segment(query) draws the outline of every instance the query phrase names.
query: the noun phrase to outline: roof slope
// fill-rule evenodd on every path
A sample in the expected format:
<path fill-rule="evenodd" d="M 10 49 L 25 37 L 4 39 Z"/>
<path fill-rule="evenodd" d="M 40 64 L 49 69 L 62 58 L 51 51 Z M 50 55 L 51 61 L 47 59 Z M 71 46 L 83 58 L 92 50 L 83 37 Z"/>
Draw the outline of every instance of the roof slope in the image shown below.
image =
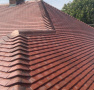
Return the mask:
<path fill-rule="evenodd" d="M 51 25 L 50 20 L 47 14 L 46 13 L 46 12 L 42 4 L 42 2 L 26 2 L 25 4 L 17 5 L 16 7 L 12 7 L 7 5 L 8 6 L 4 5 L 6 6 L 0 6 L 0 36 L 2 36 L 8 33 L 10 33 L 15 30 L 45 30 L 43 31 L 48 30 L 52 30 L 53 28 Z M 2 31 L 3 29 L 3 33 Z"/>
<path fill-rule="evenodd" d="M 18 31 L 15 31 L 9 35 L 2 37 L 1 41 L 0 50 L 0 77 L 2 81 L 1 83 L 0 81 L 0 89 L 5 90 L 14 90 L 12 89 L 21 90 L 93 90 L 94 88 L 94 29 L 86 24 L 80 21 L 79 21 L 72 17 L 60 11 L 44 2 L 38 1 L 40 2 L 33 2 L 27 3 L 30 4 L 35 4 L 30 7 L 34 8 L 35 7 L 37 3 L 41 4 L 40 10 L 42 10 L 41 8 L 43 7 L 45 12 L 45 16 L 46 16 L 49 23 L 48 24 L 44 24 L 51 27 L 53 29 L 47 29 L 47 28 L 40 31 L 40 28 L 34 27 L 34 30 L 32 26 L 31 25 L 31 29 L 26 30 L 25 28 L 22 29 L 18 28 Z M 33 14 L 36 16 L 35 13 L 38 13 L 42 15 L 43 15 L 43 11 L 39 12 L 36 11 L 38 10 L 35 10 Z M 3 35 L 2 33 L 6 34 L 7 29 L 3 30 L 2 32 L 1 30 L 1 35 Z M 27 12 L 31 12 L 32 9 L 26 9 Z M 30 20 L 30 22 L 39 22 L 36 20 Z M 9 32 L 13 31 L 9 25 L 10 30 Z M 26 18 L 25 17 L 29 19 L 30 18 L 26 16 L 22 19 Z M 11 7 L 14 8 L 20 7 L 20 5 L 16 7 Z M 56 32 L 50 32 L 52 31 L 55 29 Z M 32 19 L 35 17 L 31 17 Z M 38 20 L 41 21 L 42 19 Z M 28 6 L 27 4 L 25 5 Z"/>

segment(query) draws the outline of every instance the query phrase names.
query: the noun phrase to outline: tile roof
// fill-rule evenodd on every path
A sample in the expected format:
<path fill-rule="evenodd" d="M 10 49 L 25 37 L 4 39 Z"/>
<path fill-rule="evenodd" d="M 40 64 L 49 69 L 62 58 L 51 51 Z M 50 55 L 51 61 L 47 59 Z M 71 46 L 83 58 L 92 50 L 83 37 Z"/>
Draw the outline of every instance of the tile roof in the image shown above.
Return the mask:
<path fill-rule="evenodd" d="M 10 33 L 15 30 L 44 30 L 42 31 L 49 30 L 53 30 L 53 26 L 51 24 L 48 14 L 46 14 L 46 10 L 44 9 L 42 4 L 44 3 L 41 2 L 27 2 L 24 4 L 18 5 L 15 7 L 7 6 L 9 5 L 0 6 L 0 36 L 2 36 L 8 33 Z M 3 33 L 2 31 L 3 29 Z"/>
<path fill-rule="evenodd" d="M 4 36 L 0 38 L 0 81 L 0 90 L 94 90 L 94 28 L 93 28 L 82 22 L 60 11 L 44 2 L 38 1 L 34 2 L 28 2 L 24 4 L 15 7 L 1 6 L 0 13 L 0 15 L 3 15 L 2 18 L 0 16 L 0 36 Z M 7 34 L 10 33 L 12 34 Z"/>

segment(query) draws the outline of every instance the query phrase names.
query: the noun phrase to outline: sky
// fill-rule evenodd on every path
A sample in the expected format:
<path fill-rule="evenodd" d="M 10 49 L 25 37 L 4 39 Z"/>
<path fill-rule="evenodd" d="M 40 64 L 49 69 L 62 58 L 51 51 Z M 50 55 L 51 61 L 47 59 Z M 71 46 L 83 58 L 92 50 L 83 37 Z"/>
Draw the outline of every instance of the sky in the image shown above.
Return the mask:
<path fill-rule="evenodd" d="M 71 1 L 74 1 L 72 0 L 43 0 L 46 2 L 55 7 L 59 9 L 63 9 L 62 8 L 64 5 L 65 4 Z M 9 3 L 9 0 L 0 0 L 0 4 L 5 4 Z M 25 0 L 28 1 L 30 0 Z"/>
<path fill-rule="evenodd" d="M 59 9 L 63 9 L 61 8 L 65 5 L 63 4 L 66 4 L 71 1 L 72 2 L 74 0 L 43 0 L 46 2 L 55 7 Z"/>

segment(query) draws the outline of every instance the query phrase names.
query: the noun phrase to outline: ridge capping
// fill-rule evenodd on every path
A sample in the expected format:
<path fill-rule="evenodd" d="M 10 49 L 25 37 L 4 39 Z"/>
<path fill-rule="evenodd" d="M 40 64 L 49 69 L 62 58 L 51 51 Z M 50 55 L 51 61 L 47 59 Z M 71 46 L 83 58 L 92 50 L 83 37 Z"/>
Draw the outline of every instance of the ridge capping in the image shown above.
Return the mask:
<path fill-rule="evenodd" d="M 45 34 L 51 34 L 56 33 L 56 30 L 45 30 L 47 31 L 43 30 L 14 30 L 14 31 L 6 36 L 7 37 L 12 38 L 16 37 L 20 35 L 26 35 L 27 34 L 34 35 L 38 34 L 36 35 Z"/>

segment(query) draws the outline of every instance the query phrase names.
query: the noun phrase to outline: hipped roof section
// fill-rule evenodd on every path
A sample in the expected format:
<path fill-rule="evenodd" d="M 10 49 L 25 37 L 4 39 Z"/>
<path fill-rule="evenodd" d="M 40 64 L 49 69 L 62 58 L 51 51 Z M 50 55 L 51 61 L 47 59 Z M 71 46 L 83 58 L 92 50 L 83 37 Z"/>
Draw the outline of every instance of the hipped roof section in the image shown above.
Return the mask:
<path fill-rule="evenodd" d="M 0 17 L 0 36 L 4 36 L 0 38 L 0 90 L 52 90 L 73 90 L 90 90 L 94 89 L 94 29 L 82 22 L 60 11 L 44 2 L 38 1 L 34 2 L 27 2 L 24 4 L 13 7 L 5 6 L 0 6 L 0 15 L 2 18 Z"/>
<path fill-rule="evenodd" d="M 54 27 L 52 22 L 47 11 L 45 6 L 43 2 L 44 1 L 39 0 L 35 0 L 31 2 L 26 2 L 26 3 L 14 6 L 10 6 L 6 5 L 4 6 L 0 6 L 0 36 L 4 36 L 5 34 L 10 33 L 15 30 L 31 31 L 54 31 Z M 2 31 L 3 29 L 3 33 Z"/>

